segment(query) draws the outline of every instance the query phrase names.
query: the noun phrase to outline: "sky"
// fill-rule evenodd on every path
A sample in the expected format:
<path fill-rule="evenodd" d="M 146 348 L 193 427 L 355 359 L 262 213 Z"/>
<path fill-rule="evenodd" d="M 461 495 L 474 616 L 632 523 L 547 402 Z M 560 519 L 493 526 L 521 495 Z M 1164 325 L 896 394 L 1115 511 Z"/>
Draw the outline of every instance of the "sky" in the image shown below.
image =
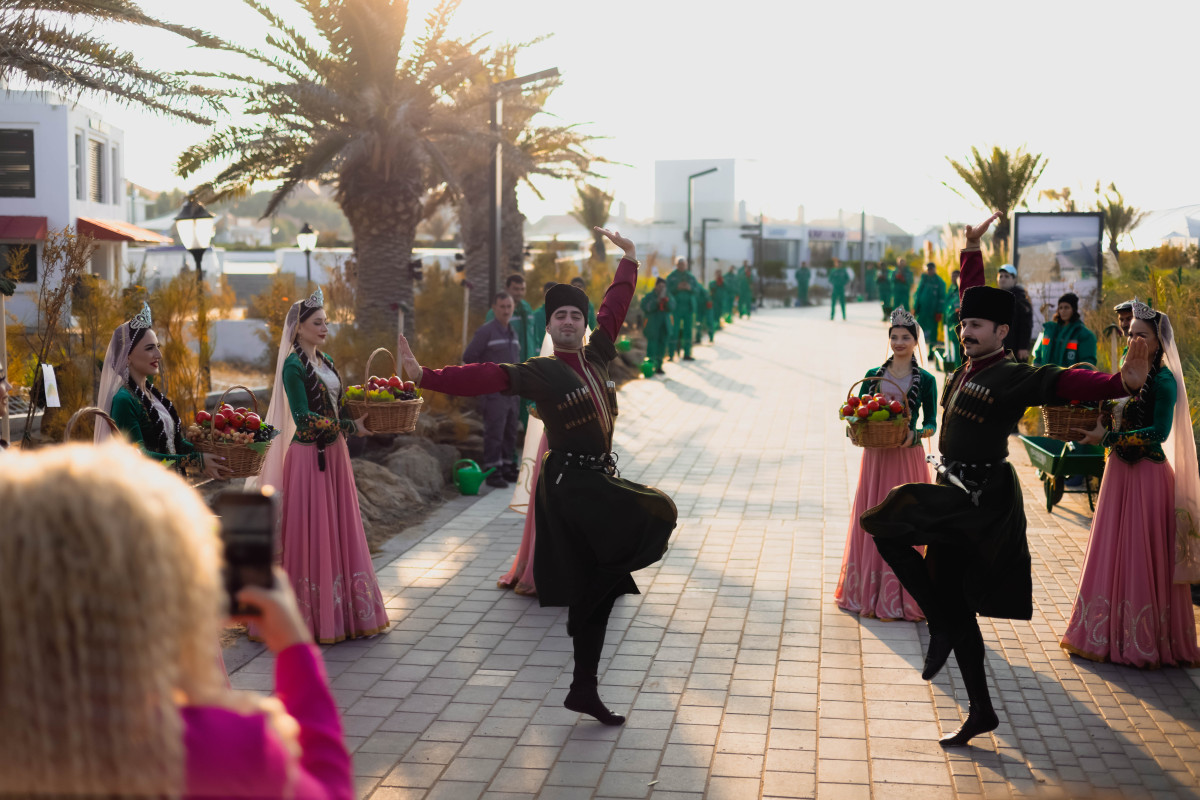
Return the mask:
<path fill-rule="evenodd" d="M 1200 201 L 1200 158 L 1193 158 L 1199 119 L 1194 38 L 1200 30 L 1200 2 L 1016 1 L 1005 3 L 749 0 L 732 3 L 673 0 L 611 0 L 598 4 L 567 0 L 463 0 L 452 29 L 458 35 L 485 34 L 488 42 L 525 41 L 551 33 L 550 38 L 525 50 L 518 65 L 523 74 L 557 66 L 565 81 L 546 105 L 551 114 L 602 138 L 593 150 L 617 164 L 604 165 L 605 184 L 635 219 L 652 217 L 656 159 L 735 158 L 751 160 L 767 178 L 757 199 L 768 218 L 793 219 L 802 204 L 808 220 L 867 210 L 917 234 L 931 226 L 985 216 L 976 200 L 959 197 L 945 183 L 970 196 L 945 160 L 997 145 L 1041 153 L 1049 160 L 1038 189 L 1068 187 L 1088 200 L 1096 183 L 1115 183 L 1129 203 L 1149 211 Z M 179 150 L 205 137 L 201 128 L 90 99 L 83 101 L 126 132 L 126 177 L 151 189 L 189 186 L 172 169 Z M 251 44 L 261 44 L 267 29 L 239 0 L 183 4 L 172 0 L 141 0 L 147 12 Z M 210 69 L 213 57 L 162 34 L 104 28 L 104 36 L 132 48 L 151 66 Z M 521 208 L 531 220 L 570 208 L 574 187 L 549 180 L 539 183 L 545 201 L 525 191 Z M 268 0 L 271 7 L 300 28 L 306 21 L 295 0 Z M 431 0 L 413 0 L 409 34 L 415 38 Z M 1032 197 L 1032 210 L 1052 210 Z"/>

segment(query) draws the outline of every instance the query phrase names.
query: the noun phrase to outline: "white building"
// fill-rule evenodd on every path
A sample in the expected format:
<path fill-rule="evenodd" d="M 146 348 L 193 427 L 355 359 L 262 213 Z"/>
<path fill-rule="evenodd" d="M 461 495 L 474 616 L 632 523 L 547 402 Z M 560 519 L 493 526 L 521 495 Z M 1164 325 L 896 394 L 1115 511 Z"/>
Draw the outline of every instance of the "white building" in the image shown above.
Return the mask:
<path fill-rule="evenodd" d="M 28 295 L 37 288 L 43 269 L 43 244 L 48 230 L 70 227 L 95 238 L 97 246 L 92 259 L 91 272 L 106 280 L 118 280 L 126 258 L 126 245 L 131 242 L 170 242 L 167 238 L 125 222 L 127 215 L 124 174 L 124 132 L 105 123 L 96 113 L 47 92 L 9 91 L 0 96 L 0 257 L 15 247 L 29 245 L 26 262 L 15 296 L 9 300 L 7 310 L 26 323 L 36 318 L 36 305 Z"/>

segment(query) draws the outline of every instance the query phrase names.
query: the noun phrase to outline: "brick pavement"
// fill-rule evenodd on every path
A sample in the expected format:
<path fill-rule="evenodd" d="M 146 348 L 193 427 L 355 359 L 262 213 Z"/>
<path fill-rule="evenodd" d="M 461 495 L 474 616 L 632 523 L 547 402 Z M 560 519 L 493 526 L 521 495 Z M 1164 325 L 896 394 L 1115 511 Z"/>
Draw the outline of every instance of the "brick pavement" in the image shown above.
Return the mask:
<path fill-rule="evenodd" d="M 1021 467 L 1034 561 L 1035 616 L 1032 622 L 982 621 L 1002 726 L 968 751 L 945 754 L 934 740 L 959 723 L 966 698 L 953 665 L 930 685 L 918 677 L 926 636 L 922 625 L 856 619 L 832 603 L 861 453 L 847 443 L 833 412 L 848 385 L 883 358 L 886 342 L 875 304 L 856 304 L 848 322 L 831 323 L 821 309 L 776 309 L 737 323 L 686 365 L 669 365 L 666 380 L 638 381 L 623 388 L 616 446 L 624 476 L 663 488 L 679 505 L 681 522 L 665 560 L 635 575 L 643 593 L 618 600 L 601 664 L 602 697 L 629 718 L 624 728 L 607 728 L 560 707 L 570 678 L 570 642 L 564 633 L 565 613 L 495 587 L 517 548 L 524 518 L 506 509 L 507 492 L 452 503 L 424 539 L 400 556 L 383 555 L 376 566 L 395 628 L 373 640 L 334 645 L 323 650 L 354 757 L 360 797 L 409 798 L 797 798 L 1088 797 L 1200 797 L 1200 690 L 1185 670 L 1145 672 L 1069 659 L 1058 648 L 1087 540 L 1086 503 L 1070 497 L 1049 516 L 1030 467 Z M 235 687 L 268 689 L 272 660 L 264 653 L 232 674 Z"/>

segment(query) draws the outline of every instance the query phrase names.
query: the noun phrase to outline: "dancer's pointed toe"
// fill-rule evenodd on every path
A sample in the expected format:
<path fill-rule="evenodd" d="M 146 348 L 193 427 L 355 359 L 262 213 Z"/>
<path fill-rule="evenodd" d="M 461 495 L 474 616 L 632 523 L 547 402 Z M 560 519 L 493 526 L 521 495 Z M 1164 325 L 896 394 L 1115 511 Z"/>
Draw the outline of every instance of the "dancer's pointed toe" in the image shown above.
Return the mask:
<path fill-rule="evenodd" d="M 968 745 L 973 737 L 995 730 L 999 725 L 998 717 L 992 709 L 977 710 L 971 709 L 968 714 L 967 718 L 955 732 L 939 740 L 939 744 L 943 747 L 960 747 Z"/>

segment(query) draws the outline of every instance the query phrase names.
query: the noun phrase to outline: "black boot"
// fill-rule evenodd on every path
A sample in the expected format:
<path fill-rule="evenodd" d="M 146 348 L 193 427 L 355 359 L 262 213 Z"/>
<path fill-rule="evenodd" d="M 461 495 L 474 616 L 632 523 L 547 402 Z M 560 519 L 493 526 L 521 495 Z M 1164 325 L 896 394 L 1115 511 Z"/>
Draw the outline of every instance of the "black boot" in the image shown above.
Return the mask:
<path fill-rule="evenodd" d="M 939 740 L 939 744 L 943 747 L 957 747 L 966 746 L 973 737 L 995 730 L 999 724 L 999 720 L 993 709 L 989 706 L 978 708 L 972 704 L 969 708 L 967 719 L 963 723 L 954 733 Z"/>
<path fill-rule="evenodd" d="M 931 626 L 930 632 L 930 640 L 923 666 L 922 679 L 930 681 L 940 672 L 962 637 L 962 631 L 944 630 L 935 631 Z"/>
<path fill-rule="evenodd" d="M 576 676 L 564 701 L 564 707 L 575 712 L 590 715 L 605 725 L 614 726 L 623 725 L 626 718 L 609 710 L 603 703 L 598 695 L 598 681 L 596 676 L 585 677 L 581 676 Z"/>

